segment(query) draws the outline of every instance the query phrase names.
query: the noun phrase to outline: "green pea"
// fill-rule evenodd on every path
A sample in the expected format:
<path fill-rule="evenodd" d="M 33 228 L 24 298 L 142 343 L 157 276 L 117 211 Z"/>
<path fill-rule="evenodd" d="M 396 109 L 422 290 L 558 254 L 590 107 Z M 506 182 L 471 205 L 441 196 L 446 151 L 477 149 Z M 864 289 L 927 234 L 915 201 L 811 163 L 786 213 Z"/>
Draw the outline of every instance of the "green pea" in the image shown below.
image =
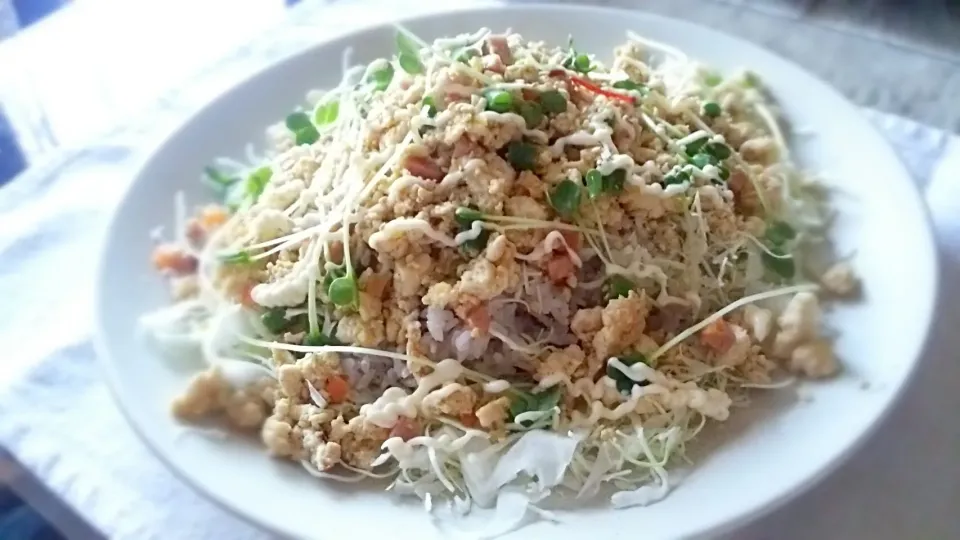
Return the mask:
<path fill-rule="evenodd" d="M 260 318 L 263 325 L 273 334 L 278 334 L 285 330 L 288 326 L 289 322 L 285 314 L 287 309 L 283 308 L 274 308 L 263 313 Z"/>
<path fill-rule="evenodd" d="M 597 169 L 592 169 L 586 173 L 585 178 L 586 185 L 589 197 L 592 199 L 599 197 L 604 191 L 604 177 Z"/>
<path fill-rule="evenodd" d="M 780 246 L 796 237 L 796 231 L 788 223 L 781 221 L 775 221 L 770 223 L 766 229 L 764 235 L 767 240 L 775 246 Z"/>
<path fill-rule="evenodd" d="M 702 111 L 705 116 L 713 118 L 720 116 L 722 112 L 720 105 L 715 102 L 705 102 L 702 107 Z"/>
<path fill-rule="evenodd" d="M 513 97 L 511 93 L 501 90 L 491 90 L 486 93 L 487 105 L 486 104 L 487 109 L 500 113 L 506 113 L 513 110 Z"/>
<path fill-rule="evenodd" d="M 544 117 L 543 110 L 539 104 L 532 102 L 522 102 L 518 104 L 518 113 L 524 118 L 526 127 L 529 129 L 534 129 L 541 123 Z"/>
<path fill-rule="evenodd" d="M 649 384 L 647 381 L 639 382 L 634 381 L 624 373 L 608 364 L 606 371 L 606 376 L 612 379 L 616 382 L 617 390 L 622 393 L 629 393 L 632 389 L 634 385 L 644 386 Z M 633 353 L 628 355 L 618 357 L 618 360 L 626 366 L 630 366 L 639 363 L 649 364 L 648 360 L 643 354 L 637 353 Z"/>
<path fill-rule="evenodd" d="M 732 154 L 731 149 L 725 144 L 717 142 L 712 142 L 704 145 L 704 150 L 720 160 L 728 159 Z"/>
<path fill-rule="evenodd" d="M 371 82 L 372 82 L 375 90 L 383 91 L 388 87 L 395 73 L 393 66 L 388 63 L 383 67 L 371 73 L 369 77 Z"/>
<path fill-rule="evenodd" d="M 627 278 L 618 274 L 614 274 L 606 281 L 607 291 L 607 297 L 611 299 L 619 298 L 628 296 L 630 291 L 634 290 L 635 284 Z"/>
<path fill-rule="evenodd" d="M 792 257 L 786 258 L 777 257 L 786 254 L 782 248 L 778 246 L 774 246 L 769 249 L 773 255 L 764 251 L 762 254 L 762 261 L 766 267 L 778 275 L 786 279 L 792 279 L 796 273 L 796 268 L 795 263 Z"/>
<path fill-rule="evenodd" d="M 590 57 L 584 54 L 579 54 L 574 57 L 572 63 L 572 69 L 581 73 L 586 74 L 592 70 L 591 65 Z"/>
<path fill-rule="evenodd" d="M 537 151 L 533 145 L 519 141 L 513 141 L 507 145 L 507 159 L 515 169 L 522 170 L 532 170 L 536 163 Z"/>
<path fill-rule="evenodd" d="M 559 215 L 569 218 L 575 214 L 579 207 L 581 194 L 581 189 L 579 185 L 568 179 L 560 182 L 553 190 L 551 194 L 550 201 L 552 205 Z"/>
<path fill-rule="evenodd" d="M 557 114 L 565 112 L 567 109 L 568 103 L 563 94 L 556 90 L 547 90 L 540 93 L 539 100 L 544 112 L 551 114 Z"/>
<path fill-rule="evenodd" d="M 330 284 L 327 292 L 331 302 L 338 306 L 347 306 L 356 304 L 358 291 L 355 279 L 352 276 L 348 275 L 333 280 Z"/>

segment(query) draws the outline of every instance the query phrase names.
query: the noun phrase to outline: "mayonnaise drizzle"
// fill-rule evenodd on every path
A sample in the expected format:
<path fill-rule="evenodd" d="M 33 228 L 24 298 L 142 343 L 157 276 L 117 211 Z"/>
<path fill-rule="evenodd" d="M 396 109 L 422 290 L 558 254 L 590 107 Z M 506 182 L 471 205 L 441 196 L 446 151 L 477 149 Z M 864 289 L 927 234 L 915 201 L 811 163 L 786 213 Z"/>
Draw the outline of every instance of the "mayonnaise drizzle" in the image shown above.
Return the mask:
<path fill-rule="evenodd" d="M 383 246 L 383 242 L 399 236 L 405 232 L 413 230 L 420 232 L 429 238 L 448 247 L 457 247 L 459 244 L 455 239 L 433 228 L 427 221 L 417 218 L 397 218 L 382 225 L 380 230 L 370 236 L 368 244 L 374 250 L 379 251 Z"/>
<path fill-rule="evenodd" d="M 390 428 L 395 425 L 400 416 L 416 418 L 418 413 L 418 408 L 430 392 L 446 383 L 454 381 L 463 374 L 463 367 L 459 362 L 453 359 L 446 359 L 437 363 L 433 372 L 422 377 L 415 391 L 409 395 L 402 388 L 392 387 L 385 390 L 383 394 L 371 403 L 361 406 L 359 413 L 368 421 L 381 427 Z"/>
<path fill-rule="evenodd" d="M 484 392 L 492 394 L 496 394 L 504 392 L 508 390 L 511 386 L 510 382 L 502 379 L 497 379 L 483 384 L 483 388 Z"/>
<path fill-rule="evenodd" d="M 582 267 L 582 262 L 577 252 L 570 248 L 562 234 L 555 230 L 547 234 L 543 241 L 534 248 L 534 250 L 527 254 L 516 254 L 514 258 L 529 262 L 538 261 L 548 254 L 552 253 L 558 246 L 562 246 L 566 251 L 574 265 L 578 267 Z"/>

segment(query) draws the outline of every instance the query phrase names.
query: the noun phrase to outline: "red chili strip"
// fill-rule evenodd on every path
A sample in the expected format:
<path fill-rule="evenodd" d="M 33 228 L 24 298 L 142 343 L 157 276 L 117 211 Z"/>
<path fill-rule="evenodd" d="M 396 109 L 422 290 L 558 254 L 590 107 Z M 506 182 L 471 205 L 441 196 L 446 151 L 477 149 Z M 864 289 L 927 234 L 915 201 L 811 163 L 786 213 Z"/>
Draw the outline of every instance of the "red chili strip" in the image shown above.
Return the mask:
<path fill-rule="evenodd" d="M 635 99 L 631 96 L 604 89 L 588 80 L 577 76 L 570 76 L 570 80 L 575 84 L 593 92 L 597 94 L 603 95 L 609 98 L 619 100 L 633 105 Z"/>

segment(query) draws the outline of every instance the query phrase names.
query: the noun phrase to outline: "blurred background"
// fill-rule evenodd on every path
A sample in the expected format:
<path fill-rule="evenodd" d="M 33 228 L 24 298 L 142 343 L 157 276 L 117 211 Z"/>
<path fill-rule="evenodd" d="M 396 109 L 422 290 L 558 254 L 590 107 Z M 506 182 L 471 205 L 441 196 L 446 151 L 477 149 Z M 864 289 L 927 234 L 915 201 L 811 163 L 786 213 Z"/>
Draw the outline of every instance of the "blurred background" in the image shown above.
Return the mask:
<path fill-rule="evenodd" d="M 122 127 L 150 122 L 149 112 L 172 102 L 195 81 L 227 58 L 245 55 L 244 45 L 267 30 L 297 19 L 302 12 L 332 9 L 364 0 L 0 0 L 0 190 L 26 168 L 40 165 Z M 719 28 L 760 44 L 795 61 L 837 87 L 855 103 L 960 133 L 960 0 L 597 0 L 578 2 L 643 9 Z M 0 540 L 98 538 L 98 534 L 0 449 Z"/>

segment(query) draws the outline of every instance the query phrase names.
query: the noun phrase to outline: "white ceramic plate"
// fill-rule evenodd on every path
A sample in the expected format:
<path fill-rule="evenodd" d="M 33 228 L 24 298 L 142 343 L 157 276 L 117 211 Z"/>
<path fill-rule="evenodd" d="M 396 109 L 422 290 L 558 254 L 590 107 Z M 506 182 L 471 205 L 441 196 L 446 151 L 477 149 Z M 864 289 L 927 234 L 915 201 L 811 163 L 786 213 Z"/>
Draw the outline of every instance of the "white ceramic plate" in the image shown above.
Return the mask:
<path fill-rule="evenodd" d="M 510 27 L 528 37 L 562 44 L 573 33 L 580 49 L 608 56 L 629 30 L 671 44 L 727 72 L 746 66 L 761 75 L 793 124 L 815 135 L 798 139 L 795 150 L 804 166 L 822 171 L 845 195 L 836 239 L 842 251 L 855 251 L 854 265 L 864 280 L 865 301 L 832 311 L 829 322 L 840 330 L 838 349 L 847 369 L 841 378 L 777 394 L 776 399 L 758 398 L 754 408 L 736 413 L 678 488 L 665 500 L 651 507 L 614 511 L 595 504 L 564 516 L 562 527 L 540 522 L 519 532 L 524 538 L 581 538 L 587 534 L 618 535 L 627 529 L 648 539 L 686 537 L 723 531 L 788 499 L 833 468 L 875 426 L 901 392 L 921 354 L 934 308 L 937 282 L 935 252 L 924 209 L 908 175 L 886 143 L 851 104 L 826 85 L 795 66 L 759 48 L 714 30 L 642 13 L 572 7 L 516 6 L 507 8 L 486 8 L 424 17 L 406 22 L 410 29 L 427 38 L 472 31 L 483 25 L 500 31 Z M 272 460 L 256 445 L 235 440 L 218 441 L 185 433 L 168 414 L 168 401 L 184 386 L 190 372 L 163 362 L 137 338 L 136 317 L 169 301 L 164 286 L 151 269 L 149 233 L 157 224 L 171 225 L 173 193 L 183 189 L 192 203 L 206 198 L 197 174 L 216 155 L 239 155 L 246 141 L 261 139 L 262 130 L 301 102 L 308 88 L 333 86 L 339 79 L 340 53 L 347 44 L 355 48 L 355 60 L 368 61 L 392 52 L 394 31 L 378 26 L 310 48 L 267 69 L 219 98 L 185 124 L 157 150 L 140 172 L 116 214 L 108 237 L 97 289 L 98 348 L 116 398 L 131 423 L 153 450 L 185 479 L 223 505 L 272 530 L 297 537 L 426 539 L 439 536 L 418 504 L 404 504 L 378 489 L 348 488 L 315 480 L 298 467 Z"/>

